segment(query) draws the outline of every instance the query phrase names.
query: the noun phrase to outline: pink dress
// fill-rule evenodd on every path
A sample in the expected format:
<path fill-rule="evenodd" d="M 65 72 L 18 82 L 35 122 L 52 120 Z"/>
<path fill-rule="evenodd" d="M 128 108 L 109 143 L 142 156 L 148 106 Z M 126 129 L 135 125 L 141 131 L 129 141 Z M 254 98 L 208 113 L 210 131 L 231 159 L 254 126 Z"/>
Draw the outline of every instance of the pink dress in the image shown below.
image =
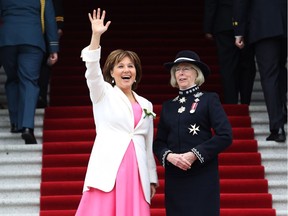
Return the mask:
<path fill-rule="evenodd" d="M 143 191 L 138 170 L 138 166 L 137 161 L 133 140 L 131 140 L 120 166 L 117 174 L 116 181 L 115 185 L 112 191 L 108 192 L 104 192 L 100 190 L 94 188 L 90 188 L 90 190 L 83 193 L 79 206 L 76 213 L 76 216 L 150 216 L 150 208 L 149 204 L 145 200 Z M 142 110 L 138 103 L 132 104 L 134 115 L 134 128 L 141 118 Z"/>

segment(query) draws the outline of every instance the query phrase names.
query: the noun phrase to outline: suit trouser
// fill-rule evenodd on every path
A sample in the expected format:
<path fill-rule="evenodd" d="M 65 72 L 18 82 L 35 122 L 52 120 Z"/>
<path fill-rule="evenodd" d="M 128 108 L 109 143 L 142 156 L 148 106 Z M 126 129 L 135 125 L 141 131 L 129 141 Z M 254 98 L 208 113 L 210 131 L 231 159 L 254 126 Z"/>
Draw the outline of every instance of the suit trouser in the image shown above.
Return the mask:
<path fill-rule="evenodd" d="M 285 96 L 282 94 L 286 94 L 284 89 L 285 89 L 282 75 L 283 71 L 281 68 L 281 61 L 282 59 L 281 54 L 281 50 L 282 42 L 280 37 L 270 38 L 261 40 L 255 43 L 255 53 L 261 79 L 261 83 L 263 91 L 269 118 L 269 124 L 271 132 L 276 131 L 280 128 L 284 126 L 285 116 L 284 118 L 283 106 L 285 105 L 283 99 Z M 286 81 L 287 79 L 287 73 L 286 75 Z"/>
<path fill-rule="evenodd" d="M 239 96 L 241 104 L 250 104 L 254 81 L 256 72 L 254 56 L 254 51 L 250 45 L 241 50 L 235 46 L 235 40 L 234 33 L 231 29 L 231 31 L 225 31 L 217 33 L 215 36 L 218 54 L 219 63 L 220 67 L 220 71 L 224 94 L 224 103 L 237 104 Z"/>
<path fill-rule="evenodd" d="M 7 78 L 5 85 L 6 94 L 8 105 L 9 112 L 10 122 L 18 125 L 18 129 L 22 129 L 22 127 L 34 128 L 34 121 L 35 113 L 39 91 L 38 82 L 41 64 L 43 57 L 44 52 L 39 48 L 34 46 L 26 45 L 17 45 L 15 46 L 6 46 L 0 48 L 0 54 L 1 62 L 4 68 Z"/>
<path fill-rule="evenodd" d="M 47 98 L 48 96 L 48 90 L 50 79 L 52 67 L 47 64 L 47 58 L 44 57 L 44 60 L 43 60 L 40 72 L 38 83 L 40 89 L 39 96 L 43 102 L 47 104 L 48 100 Z"/>

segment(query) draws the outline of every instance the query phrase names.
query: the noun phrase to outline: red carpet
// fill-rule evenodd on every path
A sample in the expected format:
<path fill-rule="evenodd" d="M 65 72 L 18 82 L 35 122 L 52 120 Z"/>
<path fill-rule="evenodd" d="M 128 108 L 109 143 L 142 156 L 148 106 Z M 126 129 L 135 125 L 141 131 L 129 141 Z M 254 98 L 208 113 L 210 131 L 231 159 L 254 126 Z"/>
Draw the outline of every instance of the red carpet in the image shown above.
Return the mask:
<path fill-rule="evenodd" d="M 203 90 L 218 92 L 222 99 L 222 92 L 214 44 L 203 39 L 202 24 L 203 0 L 179 1 L 177 6 L 162 1 L 128 2 L 108 0 L 98 3 L 88 0 L 65 1 L 65 31 L 61 43 L 60 61 L 54 68 L 51 83 L 51 106 L 46 109 L 45 114 L 43 136 L 43 162 L 41 192 L 40 216 L 73 216 L 79 203 L 82 191 L 83 182 L 90 153 L 96 133 L 94 129 L 94 124 L 90 99 L 84 76 L 85 68 L 80 58 L 80 50 L 89 43 L 90 31 L 87 15 L 93 8 L 101 7 L 106 9 L 108 14 L 107 20 L 111 18 L 112 23 L 108 32 L 102 38 L 102 60 L 111 51 L 117 48 L 130 49 L 137 52 L 142 60 L 143 68 L 143 78 L 136 92 L 146 97 L 153 102 L 155 111 L 159 117 L 162 101 L 175 97 L 177 90 L 169 87 L 169 74 L 163 69 L 162 64 L 173 59 L 176 53 L 182 49 L 191 49 L 198 52 L 204 62 L 211 66 L 212 74 L 204 84 Z M 258 145 L 255 139 L 247 105 L 231 105 L 223 104 L 225 110 L 233 127 L 234 140 L 232 146 L 219 155 L 221 186 L 221 216 L 276 216 L 275 211 L 272 207 L 272 198 L 268 191 L 268 184 L 265 178 L 265 171 L 261 163 L 261 155 L 258 151 Z M 158 170 L 160 184 L 151 206 L 151 216 L 165 216 L 164 201 L 164 168 L 159 165 Z M 155 118 L 155 134 L 157 131 L 156 127 L 159 119 Z"/>
<path fill-rule="evenodd" d="M 41 193 L 41 216 L 66 215 L 74 215 L 80 199 L 86 169 L 95 134 L 91 106 L 71 106 L 69 107 L 50 107 L 46 109 L 44 126 L 43 163 Z M 221 191 L 221 216 L 231 215 L 235 216 L 274 216 L 275 212 L 272 208 L 272 198 L 268 191 L 268 185 L 267 181 L 264 177 L 264 168 L 261 164 L 261 156 L 257 148 L 257 141 L 253 139 L 254 135 L 250 120 L 248 113 L 248 107 L 243 105 L 223 105 L 228 115 L 233 127 L 234 138 L 232 146 L 219 156 L 220 165 Z M 157 196 L 153 199 L 151 212 L 153 216 L 164 216 L 163 201 L 164 196 L 163 191 L 164 182 L 163 177 L 164 169 L 158 165 L 158 172 L 160 180 L 160 188 L 158 189 Z M 155 110 L 158 114 L 162 106 L 156 104 Z M 158 119 L 155 119 L 156 126 Z"/>

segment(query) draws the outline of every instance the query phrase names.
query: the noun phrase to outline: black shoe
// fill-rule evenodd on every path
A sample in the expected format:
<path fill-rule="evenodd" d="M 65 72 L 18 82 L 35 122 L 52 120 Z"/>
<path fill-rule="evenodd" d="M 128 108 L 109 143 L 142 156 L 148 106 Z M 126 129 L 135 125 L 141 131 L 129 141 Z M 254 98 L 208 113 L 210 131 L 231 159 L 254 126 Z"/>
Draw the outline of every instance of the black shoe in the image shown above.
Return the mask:
<path fill-rule="evenodd" d="M 11 125 L 10 132 L 13 133 L 19 133 L 23 130 L 18 129 L 17 124 L 13 123 Z"/>
<path fill-rule="evenodd" d="M 23 128 L 22 134 L 22 138 L 25 140 L 25 144 L 37 144 L 36 138 L 35 138 L 34 134 L 33 129 L 29 128 Z"/>
<path fill-rule="evenodd" d="M 265 139 L 268 141 L 284 142 L 286 141 L 286 135 L 284 129 L 285 128 L 281 128 L 276 131 L 274 131 Z"/>

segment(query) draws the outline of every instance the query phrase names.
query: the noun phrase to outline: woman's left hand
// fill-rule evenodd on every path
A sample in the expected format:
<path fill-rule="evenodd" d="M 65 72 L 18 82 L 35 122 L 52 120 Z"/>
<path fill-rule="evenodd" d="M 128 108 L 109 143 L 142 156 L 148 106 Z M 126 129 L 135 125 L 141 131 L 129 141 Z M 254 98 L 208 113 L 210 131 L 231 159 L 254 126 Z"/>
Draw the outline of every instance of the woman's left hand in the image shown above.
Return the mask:
<path fill-rule="evenodd" d="M 151 193 L 150 198 L 152 199 L 156 193 L 156 187 L 157 187 L 155 183 L 151 183 L 150 186 Z"/>
<path fill-rule="evenodd" d="M 190 162 L 190 167 L 191 167 L 193 163 L 197 160 L 197 158 L 193 152 L 190 151 L 182 154 L 181 153 L 182 157 L 183 157 L 188 161 Z"/>

